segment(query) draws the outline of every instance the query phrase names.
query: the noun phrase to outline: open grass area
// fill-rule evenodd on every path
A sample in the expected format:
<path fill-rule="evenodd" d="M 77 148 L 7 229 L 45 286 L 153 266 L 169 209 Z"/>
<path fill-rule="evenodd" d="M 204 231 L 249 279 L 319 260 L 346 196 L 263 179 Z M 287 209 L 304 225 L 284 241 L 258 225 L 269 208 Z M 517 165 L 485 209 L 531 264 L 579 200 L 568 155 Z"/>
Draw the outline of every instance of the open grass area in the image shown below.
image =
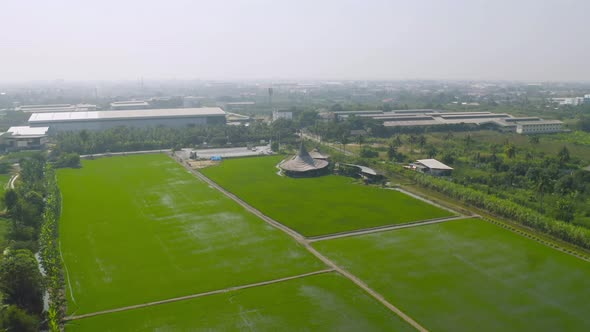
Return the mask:
<path fill-rule="evenodd" d="M 586 331 L 590 329 L 590 322 L 588 318 L 590 291 L 590 263 L 558 251 L 481 220 L 469 219 L 366 235 L 313 243 L 316 248 L 340 265 L 355 274 L 392 303 L 430 330 L 437 331 Z"/>
<path fill-rule="evenodd" d="M 83 161 L 82 169 L 58 169 L 58 180 L 62 192 L 63 204 L 60 226 L 61 247 L 68 273 L 68 312 L 78 314 L 126 306 L 280 278 L 323 269 L 324 265 L 289 237 L 260 220 L 240 206 L 196 178 L 166 155 L 139 155 Z"/>
<path fill-rule="evenodd" d="M 278 175 L 275 166 L 284 157 L 274 156 L 225 160 L 219 165 L 201 170 L 205 175 L 270 217 L 284 224 L 306 236 L 314 236 L 365 228 L 443 217 L 453 215 L 449 212 L 396 191 L 353 183 L 353 179 L 347 177 L 331 175 L 313 178 L 293 178 Z"/>
<path fill-rule="evenodd" d="M 296 279 L 275 284 L 162 305 L 92 317 L 69 322 L 66 327 L 69 332 L 78 331 L 214 331 L 413 331 L 411 327 L 345 278 L 334 273 Z"/>

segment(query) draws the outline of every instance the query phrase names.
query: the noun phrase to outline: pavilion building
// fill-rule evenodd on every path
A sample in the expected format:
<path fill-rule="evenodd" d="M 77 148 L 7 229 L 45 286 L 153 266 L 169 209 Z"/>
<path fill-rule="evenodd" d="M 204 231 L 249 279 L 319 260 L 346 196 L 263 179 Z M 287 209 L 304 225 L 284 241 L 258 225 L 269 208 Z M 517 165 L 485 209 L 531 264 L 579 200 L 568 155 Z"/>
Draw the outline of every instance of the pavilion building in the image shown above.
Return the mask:
<path fill-rule="evenodd" d="M 306 177 L 323 175 L 327 172 L 329 163 L 327 160 L 315 159 L 309 154 L 302 141 L 299 151 L 299 153 L 290 159 L 282 162 L 279 166 L 280 168 L 286 175 L 294 177 Z"/>

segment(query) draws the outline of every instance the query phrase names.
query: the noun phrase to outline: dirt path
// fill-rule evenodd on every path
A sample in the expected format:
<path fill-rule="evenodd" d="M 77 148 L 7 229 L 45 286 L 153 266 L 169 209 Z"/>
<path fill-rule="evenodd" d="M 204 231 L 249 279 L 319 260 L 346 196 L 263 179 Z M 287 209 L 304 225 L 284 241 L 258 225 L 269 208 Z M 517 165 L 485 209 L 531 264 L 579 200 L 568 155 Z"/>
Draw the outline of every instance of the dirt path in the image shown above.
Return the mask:
<path fill-rule="evenodd" d="M 163 300 L 145 303 L 129 306 L 90 313 L 66 317 L 65 320 L 69 321 L 106 314 L 111 313 L 124 311 L 141 308 L 158 305 L 175 302 L 223 293 L 250 288 L 268 285 L 287 281 L 325 273 L 333 272 L 335 270 L 330 268 L 298 275 L 249 284 L 211 291 Z"/>
<path fill-rule="evenodd" d="M 16 188 L 15 187 L 15 182 L 19 176 L 18 172 L 17 174 L 12 176 L 9 180 L 8 185 L 7 183 L 7 188 L 12 189 Z"/>
<path fill-rule="evenodd" d="M 346 237 L 362 235 L 375 233 L 399 229 L 415 227 L 445 222 L 449 221 L 465 219 L 472 218 L 471 216 L 454 216 L 456 217 L 441 218 L 407 223 L 394 225 L 382 226 L 366 229 L 337 233 L 309 238 L 308 239 L 309 243 L 320 241 L 329 240 Z"/>
<path fill-rule="evenodd" d="M 184 167 L 200 179 L 230 198 L 272 226 L 279 229 L 288 234 L 315 256 L 332 269 L 336 271 L 350 280 L 374 298 L 417 330 L 423 332 L 429 331 L 399 309 L 389 302 L 380 294 L 369 287 L 357 277 L 339 266 L 320 253 L 310 245 L 310 242 L 301 235 L 293 230 L 265 215 L 239 198 L 235 195 L 227 191 L 216 183 L 197 171 L 193 170 L 181 161 L 179 161 Z"/>
<path fill-rule="evenodd" d="M 429 204 L 440 208 L 448 211 L 452 213 L 462 215 L 462 214 L 457 211 L 426 198 L 398 187 L 399 188 L 390 188 L 390 190 L 395 190 L 403 193 L 414 198 L 425 202 Z M 478 217 L 477 215 L 473 214 L 472 213 L 471 217 Z"/>

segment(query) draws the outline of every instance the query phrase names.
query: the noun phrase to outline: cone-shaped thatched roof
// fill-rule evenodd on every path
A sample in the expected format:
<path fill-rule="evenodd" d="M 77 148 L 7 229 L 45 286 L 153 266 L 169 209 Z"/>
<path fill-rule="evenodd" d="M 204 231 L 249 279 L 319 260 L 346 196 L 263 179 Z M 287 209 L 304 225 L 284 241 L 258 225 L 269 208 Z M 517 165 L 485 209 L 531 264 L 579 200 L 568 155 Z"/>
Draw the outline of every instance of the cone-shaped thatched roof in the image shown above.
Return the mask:
<path fill-rule="evenodd" d="M 279 166 L 282 170 L 293 172 L 305 172 L 315 170 L 319 170 L 324 168 L 328 166 L 328 162 L 324 160 L 313 159 L 305 148 L 302 140 L 300 148 L 299 153 L 291 159 L 283 162 Z"/>

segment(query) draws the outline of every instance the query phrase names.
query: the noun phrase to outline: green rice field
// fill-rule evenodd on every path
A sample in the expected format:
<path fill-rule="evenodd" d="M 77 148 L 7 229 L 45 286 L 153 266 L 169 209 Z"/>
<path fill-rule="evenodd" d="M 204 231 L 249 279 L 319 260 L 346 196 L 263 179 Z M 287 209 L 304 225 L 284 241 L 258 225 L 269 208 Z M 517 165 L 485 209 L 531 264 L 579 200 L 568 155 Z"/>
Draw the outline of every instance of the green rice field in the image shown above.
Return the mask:
<path fill-rule="evenodd" d="M 411 327 L 345 278 L 335 273 L 330 273 L 302 278 L 279 283 L 200 298 L 121 312 L 107 314 L 68 322 L 66 326 L 68 331 L 102 332 L 107 331 L 356 331 L 413 331 Z"/>
<path fill-rule="evenodd" d="M 323 269 L 324 265 L 288 236 L 268 225 L 195 177 L 168 156 L 160 154 L 114 157 L 83 161 L 83 167 L 79 169 L 59 169 L 58 176 L 63 205 L 60 223 L 60 241 L 67 273 L 68 313 L 81 314 L 171 298 L 296 275 Z"/>
<path fill-rule="evenodd" d="M 588 317 L 590 292 L 590 263 L 530 240 L 492 224 L 478 219 L 467 219 L 359 236 L 316 242 L 314 246 L 338 264 L 360 278 L 375 290 L 426 328 L 434 331 L 590 331 L 590 321 Z"/>
<path fill-rule="evenodd" d="M 224 160 L 220 165 L 203 169 L 202 173 L 265 214 L 306 236 L 316 236 L 365 228 L 452 216 L 450 212 L 396 191 L 353 183 L 353 179 L 347 177 L 331 175 L 313 178 L 292 178 L 278 175 L 275 167 L 284 156 L 245 158 Z"/>

